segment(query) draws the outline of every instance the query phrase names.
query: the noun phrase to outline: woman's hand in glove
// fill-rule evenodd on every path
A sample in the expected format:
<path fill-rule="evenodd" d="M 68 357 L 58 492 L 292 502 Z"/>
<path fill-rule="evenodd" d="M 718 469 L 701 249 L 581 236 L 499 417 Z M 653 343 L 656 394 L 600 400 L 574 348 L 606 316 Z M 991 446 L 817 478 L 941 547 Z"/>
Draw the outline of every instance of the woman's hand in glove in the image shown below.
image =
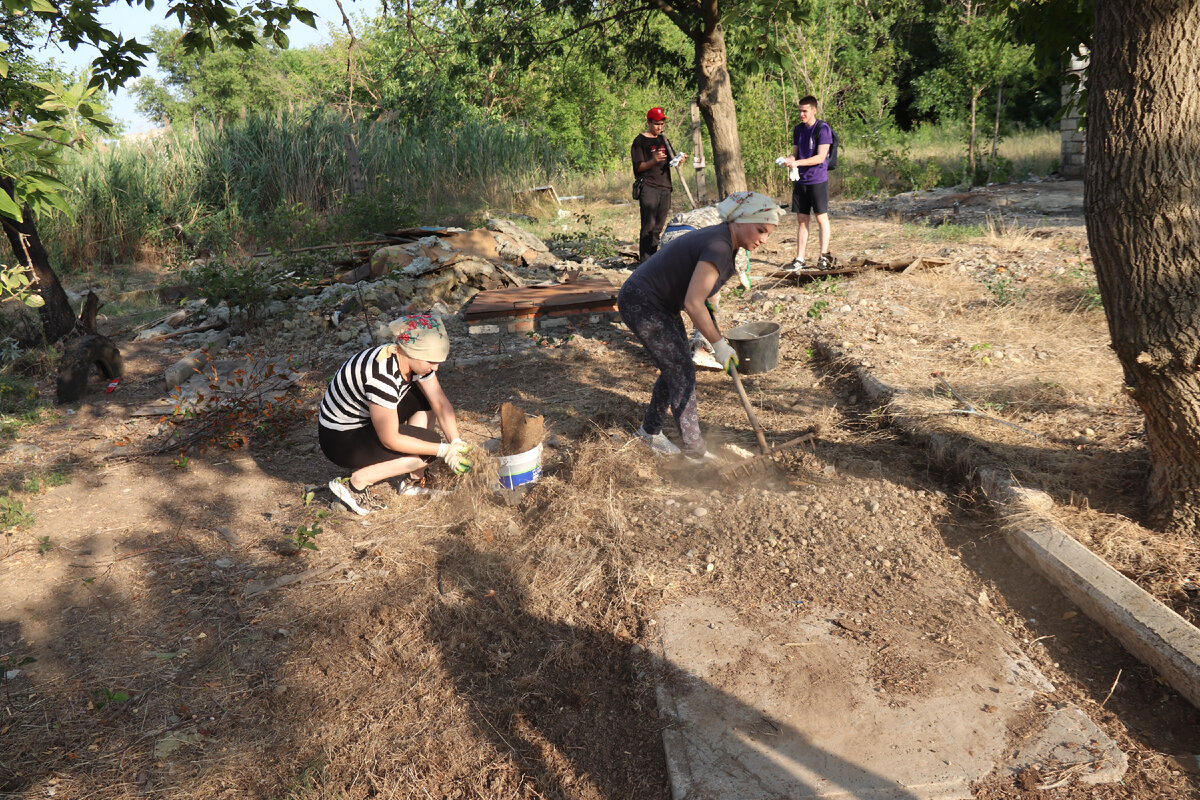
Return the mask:
<path fill-rule="evenodd" d="M 732 370 L 737 368 L 739 362 L 735 351 L 724 338 L 723 338 L 712 344 L 715 358 L 720 363 L 727 373 L 732 374 Z"/>
<path fill-rule="evenodd" d="M 438 449 L 437 456 L 443 460 L 456 475 L 463 475 L 469 472 L 472 466 L 469 455 L 471 446 L 461 439 L 457 439 L 449 443 L 441 443 Z"/>

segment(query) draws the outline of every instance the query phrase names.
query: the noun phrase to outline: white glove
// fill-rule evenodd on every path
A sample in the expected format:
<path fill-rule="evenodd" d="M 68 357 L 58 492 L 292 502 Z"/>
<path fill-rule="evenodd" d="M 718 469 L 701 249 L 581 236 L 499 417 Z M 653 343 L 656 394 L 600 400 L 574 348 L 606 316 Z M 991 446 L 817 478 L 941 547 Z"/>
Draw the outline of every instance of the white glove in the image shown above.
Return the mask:
<path fill-rule="evenodd" d="M 793 182 L 799 181 L 800 177 L 799 168 L 797 167 L 792 167 L 789 171 L 789 180 Z"/>
<path fill-rule="evenodd" d="M 715 358 L 726 372 L 732 374 L 732 370 L 738 366 L 739 362 L 735 351 L 724 338 L 712 343 Z"/>
<path fill-rule="evenodd" d="M 472 466 L 469 456 L 471 446 L 461 439 L 457 439 L 450 443 L 440 443 L 437 453 L 437 457 L 443 460 L 456 475 L 463 475 L 469 472 Z"/>
<path fill-rule="evenodd" d="M 787 160 L 787 157 L 778 157 L 775 161 L 776 165 L 780 166 L 784 166 Z"/>

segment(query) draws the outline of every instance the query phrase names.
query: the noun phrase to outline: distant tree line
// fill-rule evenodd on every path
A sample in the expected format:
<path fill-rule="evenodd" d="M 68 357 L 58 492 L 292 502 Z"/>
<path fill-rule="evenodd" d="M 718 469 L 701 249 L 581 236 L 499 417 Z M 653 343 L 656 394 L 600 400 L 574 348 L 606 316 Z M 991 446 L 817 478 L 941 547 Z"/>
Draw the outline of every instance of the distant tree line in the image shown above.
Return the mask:
<path fill-rule="evenodd" d="M 646 106 L 666 105 L 677 119 L 697 92 L 694 42 L 674 20 L 651 8 L 620 8 L 620 20 L 581 25 L 578 16 L 512 0 L 474 4 L 411 3 L 345 29 L 333 28 L 330 46 L 286 51 L 268 40 L 245 51 L 218 37 L 215 50 L 182 52 L 179 33 L 158 28 L 150 38 L 163 78 L 142 78 L 134 88 L 141 111 L 178 127 L 198 121 L 221 123 L 253 113 L 293 110 L 313 105 L 341 108 L 347 114 L 408 122 L 442 119 L 451 129 L 456 121 L 489 117 L 540 132 L 575 168 L 623 159 Z M 823 114 L 845 135 L 878 140 L 926 123 L 963 123 L 969 135 L 963 150 L 972 170 L 981 169 L 991 154 L 987 143 L 1017 126 L 1046 127 L 1059 111 L 1059 71 L 1055 63 L 1034 63 L 1032 45 L 1021 43 L 1007 21 L 1005 4 L 972 0 L 807 0 L 790 5 L 787 14 L 757 14 L 752 28 L 744 21 L 728 22 L 725 38 L 734 101 L 739 108 L 768 109 L 771 119 L 741 119 L 742 126 L 774 125 L 783 148 L 798 98 L 811 92 L 823 101 Z M 733 6 L 746 14 L 751 2 Z M 519 29 L 511 21 L 521 11 Z"/>

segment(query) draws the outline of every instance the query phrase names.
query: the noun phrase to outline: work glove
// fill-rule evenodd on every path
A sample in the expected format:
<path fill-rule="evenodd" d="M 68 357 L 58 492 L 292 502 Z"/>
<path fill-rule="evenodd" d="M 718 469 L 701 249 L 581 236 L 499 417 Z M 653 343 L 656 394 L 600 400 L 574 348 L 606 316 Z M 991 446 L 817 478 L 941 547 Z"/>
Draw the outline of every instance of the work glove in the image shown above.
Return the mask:
<path fill-rule="evenodd" d="M 472 466 L 469 456 L 471 446 L 461 439 L 457 439 L 452 442 L 439 444 L 437 457 L 443 460 L 454 473 L 461 476 L 469 472 Z"/>
<path fill-rule="evenodd" d="M 739 363 L 736 353 L 726 340 L 723 338 L 712 344 L 715 358 L 726 372 L 730 374 L 736 369 Z"/>

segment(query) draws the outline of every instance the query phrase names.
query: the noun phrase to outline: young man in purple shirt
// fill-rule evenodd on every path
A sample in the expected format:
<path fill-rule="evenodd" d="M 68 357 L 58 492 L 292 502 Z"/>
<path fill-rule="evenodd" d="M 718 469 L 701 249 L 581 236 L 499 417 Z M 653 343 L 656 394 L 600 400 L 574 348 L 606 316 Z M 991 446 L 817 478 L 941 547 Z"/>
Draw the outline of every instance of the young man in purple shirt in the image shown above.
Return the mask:
<path fill-rule="evenodd" d="M 806 269 L 804 258 L 808 241 L 810 215 L 815 213 L 818 227 L 820 252 L 816 269 L 829 269 L 833 264 L 829 253 L 830 239 L 830 226 L 828 214 L 828 175 L 827 160 L 833 139 L 832 131 L 828 124 L 817 119 L 818 103 L 816 98 L 810 95 L 801 99 L 799 104 L 800 122 L 793 130 L 793 155 L 784 160 L 784 166 L 798 168 L 799 179 L 794 182 L 791 209 L 797 216 L 798 224 L 796 257 L 788 269 L 794 271 Z"/>

